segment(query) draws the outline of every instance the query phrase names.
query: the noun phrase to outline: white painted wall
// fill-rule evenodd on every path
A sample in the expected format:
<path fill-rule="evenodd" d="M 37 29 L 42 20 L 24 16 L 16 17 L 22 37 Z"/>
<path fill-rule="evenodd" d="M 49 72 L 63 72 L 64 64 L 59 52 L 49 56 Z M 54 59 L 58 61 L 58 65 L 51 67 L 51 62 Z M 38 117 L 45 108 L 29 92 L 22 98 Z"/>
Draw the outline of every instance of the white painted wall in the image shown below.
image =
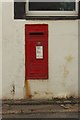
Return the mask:
<path fill-rule="evenodd" d="M 3 41 L 3 78 L 2 83 L 3 91 L 3 99 L 19 99 L 24 98 L 25 94 L 25 87 L 24 89 L 25 83 L 25 24 L 40 24 L 48 24 L 49 28 L 49 41 L 48 39 L 49 45 L 49 79 L 47 80 L 32 80 L 28 81 L 29 83 L 30 91 L 33 99 L 43 99 L 55 97 L 63 97 L 70 96 L 77 97 L 78 95 L 78 20 L 34 20 L 14 20 L 13 8 L 13 4 L 11 3 L 3 3 L 3 10 L 2 15 L 3 19 L 3 26 L 2 30 L 3 34 L 2 33 Z M 13 84 L 15 85 L 15 94 L 13 95 L 12 91 L 11 93 Z"/>
<path fill-rule="evenodd" d="M 0 17 L 0 100 L 2 97 L 2 17 L 1 15 Z M 2 12 L 2 6 L 0 1 L 0 16 L 1 14 Z"/>

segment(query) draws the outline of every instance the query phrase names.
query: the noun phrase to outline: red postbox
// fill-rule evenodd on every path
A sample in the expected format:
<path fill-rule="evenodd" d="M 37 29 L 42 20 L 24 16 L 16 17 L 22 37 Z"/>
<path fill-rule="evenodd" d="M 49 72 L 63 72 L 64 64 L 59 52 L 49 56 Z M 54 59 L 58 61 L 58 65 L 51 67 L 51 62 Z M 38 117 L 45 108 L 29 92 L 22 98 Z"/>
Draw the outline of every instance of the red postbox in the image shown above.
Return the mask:
<path fill-rule="evenodd" d="M 46 24 L 26 24 L 25 27 L 25 77 L 26 81 L 28 79 L 48 79 L 48 25 Z"/>

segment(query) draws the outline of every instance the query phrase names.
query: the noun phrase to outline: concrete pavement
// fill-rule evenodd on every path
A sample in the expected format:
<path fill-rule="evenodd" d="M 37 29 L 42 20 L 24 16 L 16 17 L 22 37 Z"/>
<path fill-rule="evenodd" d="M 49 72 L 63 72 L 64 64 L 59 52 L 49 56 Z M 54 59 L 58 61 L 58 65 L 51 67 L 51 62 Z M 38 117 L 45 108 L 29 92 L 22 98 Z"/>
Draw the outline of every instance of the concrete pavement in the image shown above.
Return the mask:
<path fill-rule="evenodd" d="M 58 100 L 55 101 L 51 100 L 8 100 L 6 101 L 7 100 L 3 101 L 2 110 L 3 118 L 12 118 L 10 117 L 19 118 L 19 117 L 22 118 L 20 117 L 25 118 L 41 118 L 39 117 L 46 118 L 57 118 L 55 117 L 63 118 L 61 117 L 66 118 L 78 118 L 79 116 L 80 109 L 79 108 L 79 101 L 75 100 L 72 101 L 68 100 L 60 100 L 62 101 Z"/>
<path fill-rule="evenodd" d="M 79 116 L 80 111 L 79 107 L 80 103 L 77 99 L 71 100 L 63 100 L 59 99 L 57 100 L 5 100 L 1 103 L 3 103 L 2 106 L 2 114 L 3 118 L 41 118 L 39 117 L 46 118 L 63 118 L 61 117 L 68 118 L 78 118 Z M 1 111 L 0 113 L 1 115 Z"/>

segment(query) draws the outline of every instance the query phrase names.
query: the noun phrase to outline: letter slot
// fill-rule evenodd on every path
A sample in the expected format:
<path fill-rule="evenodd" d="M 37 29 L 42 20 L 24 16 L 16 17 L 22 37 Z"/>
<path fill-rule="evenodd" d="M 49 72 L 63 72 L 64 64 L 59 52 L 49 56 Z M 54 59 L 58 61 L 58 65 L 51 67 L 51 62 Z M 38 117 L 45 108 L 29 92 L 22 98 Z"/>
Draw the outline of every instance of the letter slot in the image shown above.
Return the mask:
<path fill-rule="evenodd" d="M 42 32 L 31 32 L 28 34 L 33 35 L 44 35 L 44 33 Z"/>

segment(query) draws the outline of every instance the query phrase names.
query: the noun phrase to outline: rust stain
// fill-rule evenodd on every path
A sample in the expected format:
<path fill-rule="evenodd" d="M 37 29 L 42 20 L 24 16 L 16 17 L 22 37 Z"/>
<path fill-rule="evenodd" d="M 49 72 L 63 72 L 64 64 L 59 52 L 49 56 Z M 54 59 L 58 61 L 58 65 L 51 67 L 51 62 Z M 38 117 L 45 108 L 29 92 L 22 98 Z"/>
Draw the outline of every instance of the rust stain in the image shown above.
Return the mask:
<path fill-rule="evenodd" d="M 68 63 L 72 62 L 73 58 L 73 56 L 71 55 L 67 56 L 65 58 Z"/>
<path fill-rule="evenodd" d="M 30 87 L 29 82 L 28 80 L 25 80 L 25 88 L 26 98 L 27 98 L 31 99 L 32 97 L 31 91 Z"/>
<path fill-rule="evenodd" d="M 66 66 L 64 66 L 64 78 L 68 78 L 67 77 L 69 73 L 69 72 Z"/>

